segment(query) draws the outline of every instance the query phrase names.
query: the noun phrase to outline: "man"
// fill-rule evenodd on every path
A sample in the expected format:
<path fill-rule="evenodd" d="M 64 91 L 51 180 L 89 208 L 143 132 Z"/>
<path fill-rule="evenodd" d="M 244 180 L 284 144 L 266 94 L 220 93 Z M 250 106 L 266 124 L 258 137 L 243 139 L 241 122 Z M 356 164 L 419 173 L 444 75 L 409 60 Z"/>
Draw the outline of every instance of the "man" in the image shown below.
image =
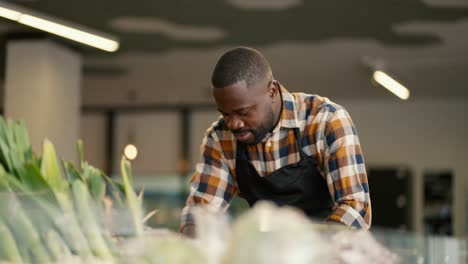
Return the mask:
<path fill-rule="evenodd" d="M 191 211 L 194 206 L 204 205 L 213 210 L 226 210 L 233 197 L 237 194 L 246 199 L 251 206 L 258 200 L 270 200 L 279 205 L 295 206 L 303 210 L 305 214 L 312 218 L 343 223 L 343 225 L 369 228 L 371 223 L 371 209 L 367 176 L 357 132 L 347 111 L 342 107 L 323 97 L 301 93 L 290 93 L 274 79 L 269 64 L 262 54 L 251 48 L 241 47 L 229 51 L 220 58 L 212 74 L 213 93 L 218 110 L 222 115 L 206 132 L 201 147 L 201 159 L 191 180 L 191 191 L 182 214 L 181 231 L 190 236 L 194 235 L 194 223 Z"/>

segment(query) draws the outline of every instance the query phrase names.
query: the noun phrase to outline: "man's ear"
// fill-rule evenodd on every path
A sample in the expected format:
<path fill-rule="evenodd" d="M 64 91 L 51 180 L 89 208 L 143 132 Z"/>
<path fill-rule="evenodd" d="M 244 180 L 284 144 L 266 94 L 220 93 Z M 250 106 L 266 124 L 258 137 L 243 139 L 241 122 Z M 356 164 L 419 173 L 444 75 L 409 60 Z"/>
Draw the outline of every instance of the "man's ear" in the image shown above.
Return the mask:
<path fill-rule="evenodd" d="M 279 89 L 275 80 L 271 81 L 270 81 L 268 89 L 269 95 L 272 98 L 274 98 L 279 91 Z"/>

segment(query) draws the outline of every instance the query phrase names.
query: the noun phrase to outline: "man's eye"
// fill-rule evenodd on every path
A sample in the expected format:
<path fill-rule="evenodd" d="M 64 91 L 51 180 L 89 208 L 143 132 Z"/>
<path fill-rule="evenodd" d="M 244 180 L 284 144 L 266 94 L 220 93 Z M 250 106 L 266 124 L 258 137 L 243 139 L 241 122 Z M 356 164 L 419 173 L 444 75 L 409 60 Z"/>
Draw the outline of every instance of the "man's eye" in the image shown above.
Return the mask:
<path fill-rule="evenodd" d="M 244 111 L 239 113 L 241 116 L 245 116 L 248 115 L 248 111 Z"/>

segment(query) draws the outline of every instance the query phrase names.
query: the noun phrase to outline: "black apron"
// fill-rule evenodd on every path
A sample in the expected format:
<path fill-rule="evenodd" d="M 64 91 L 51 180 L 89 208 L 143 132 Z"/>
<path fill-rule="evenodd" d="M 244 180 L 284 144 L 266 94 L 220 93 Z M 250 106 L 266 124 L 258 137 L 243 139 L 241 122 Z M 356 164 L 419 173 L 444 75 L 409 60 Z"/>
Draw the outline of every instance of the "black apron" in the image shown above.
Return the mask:
<path fill-rule="evenodd" d="M 237 142 L 236 168 L 236 174 L 239 191 L 242 198 L 246 199 L 251 207 L 259 200 L 267 200 L 272 201 L 280 206 L 284 205 L 293 206 L 302 209 L 307 216 L 318 219 L 324 219 L 331 214 L 334 203 L 330 195 L 326 182 L 319 172 L 317 168 L 315 159 L 306 155 L 303 151 L 301 141 L 299 129 L 295 127 L 294 131 L 297 145 L 300 155 L 300 161 L 296 163 L 287 165 L 280 168 L 265 177 L 261 177 L 248 159 L 248 155 L 244 143 Z"/>

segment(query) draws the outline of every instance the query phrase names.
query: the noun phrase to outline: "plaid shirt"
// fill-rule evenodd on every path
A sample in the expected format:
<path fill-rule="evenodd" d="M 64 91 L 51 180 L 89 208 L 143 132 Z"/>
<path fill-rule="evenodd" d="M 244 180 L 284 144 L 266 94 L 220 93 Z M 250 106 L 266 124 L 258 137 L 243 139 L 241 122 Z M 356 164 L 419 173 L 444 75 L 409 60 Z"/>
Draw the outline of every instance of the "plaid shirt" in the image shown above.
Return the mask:
<path fill-rule="evenodd" d="M 302 136 L 302 144 L 304 153 L 315 158 L 317 162 L 319 171 L 326 181 L 331 195 L 335 202 L 335 206 L 328 220 L 342 223 L 349 226 L 369 228 L 371 223 L 371 212 L 370 199 L 367 175 L 357 132 L 347 111 L 341 106 L 331 102 L 328 98 L 301 93 L 290 93 L 282 86 L 281 91 L 283 103 L 280 121 L 271 133 L 260 144 L 247 146 L 248 155 L 251 163 L 256 169 L 260 176 L 265 176 L 282 167 L 300 161 L 300 154 L 296 150 L 294 134 L 289 132 L 295 128 L 299 128 Z M 193 224 L 193 218 L 191 210 L 194 206 L 202 204 L 213 210 L 226 210 L 234 195 L 238 194 L 238 188 L 236 182 L 236 137 L 226 128 L 221 116 L 206 132 L 201 147 L 201 162 L 197 164 L 196 170 L 191 179 L 190 195 L 182 212 L 181 229 L 187 224 Z"/>

